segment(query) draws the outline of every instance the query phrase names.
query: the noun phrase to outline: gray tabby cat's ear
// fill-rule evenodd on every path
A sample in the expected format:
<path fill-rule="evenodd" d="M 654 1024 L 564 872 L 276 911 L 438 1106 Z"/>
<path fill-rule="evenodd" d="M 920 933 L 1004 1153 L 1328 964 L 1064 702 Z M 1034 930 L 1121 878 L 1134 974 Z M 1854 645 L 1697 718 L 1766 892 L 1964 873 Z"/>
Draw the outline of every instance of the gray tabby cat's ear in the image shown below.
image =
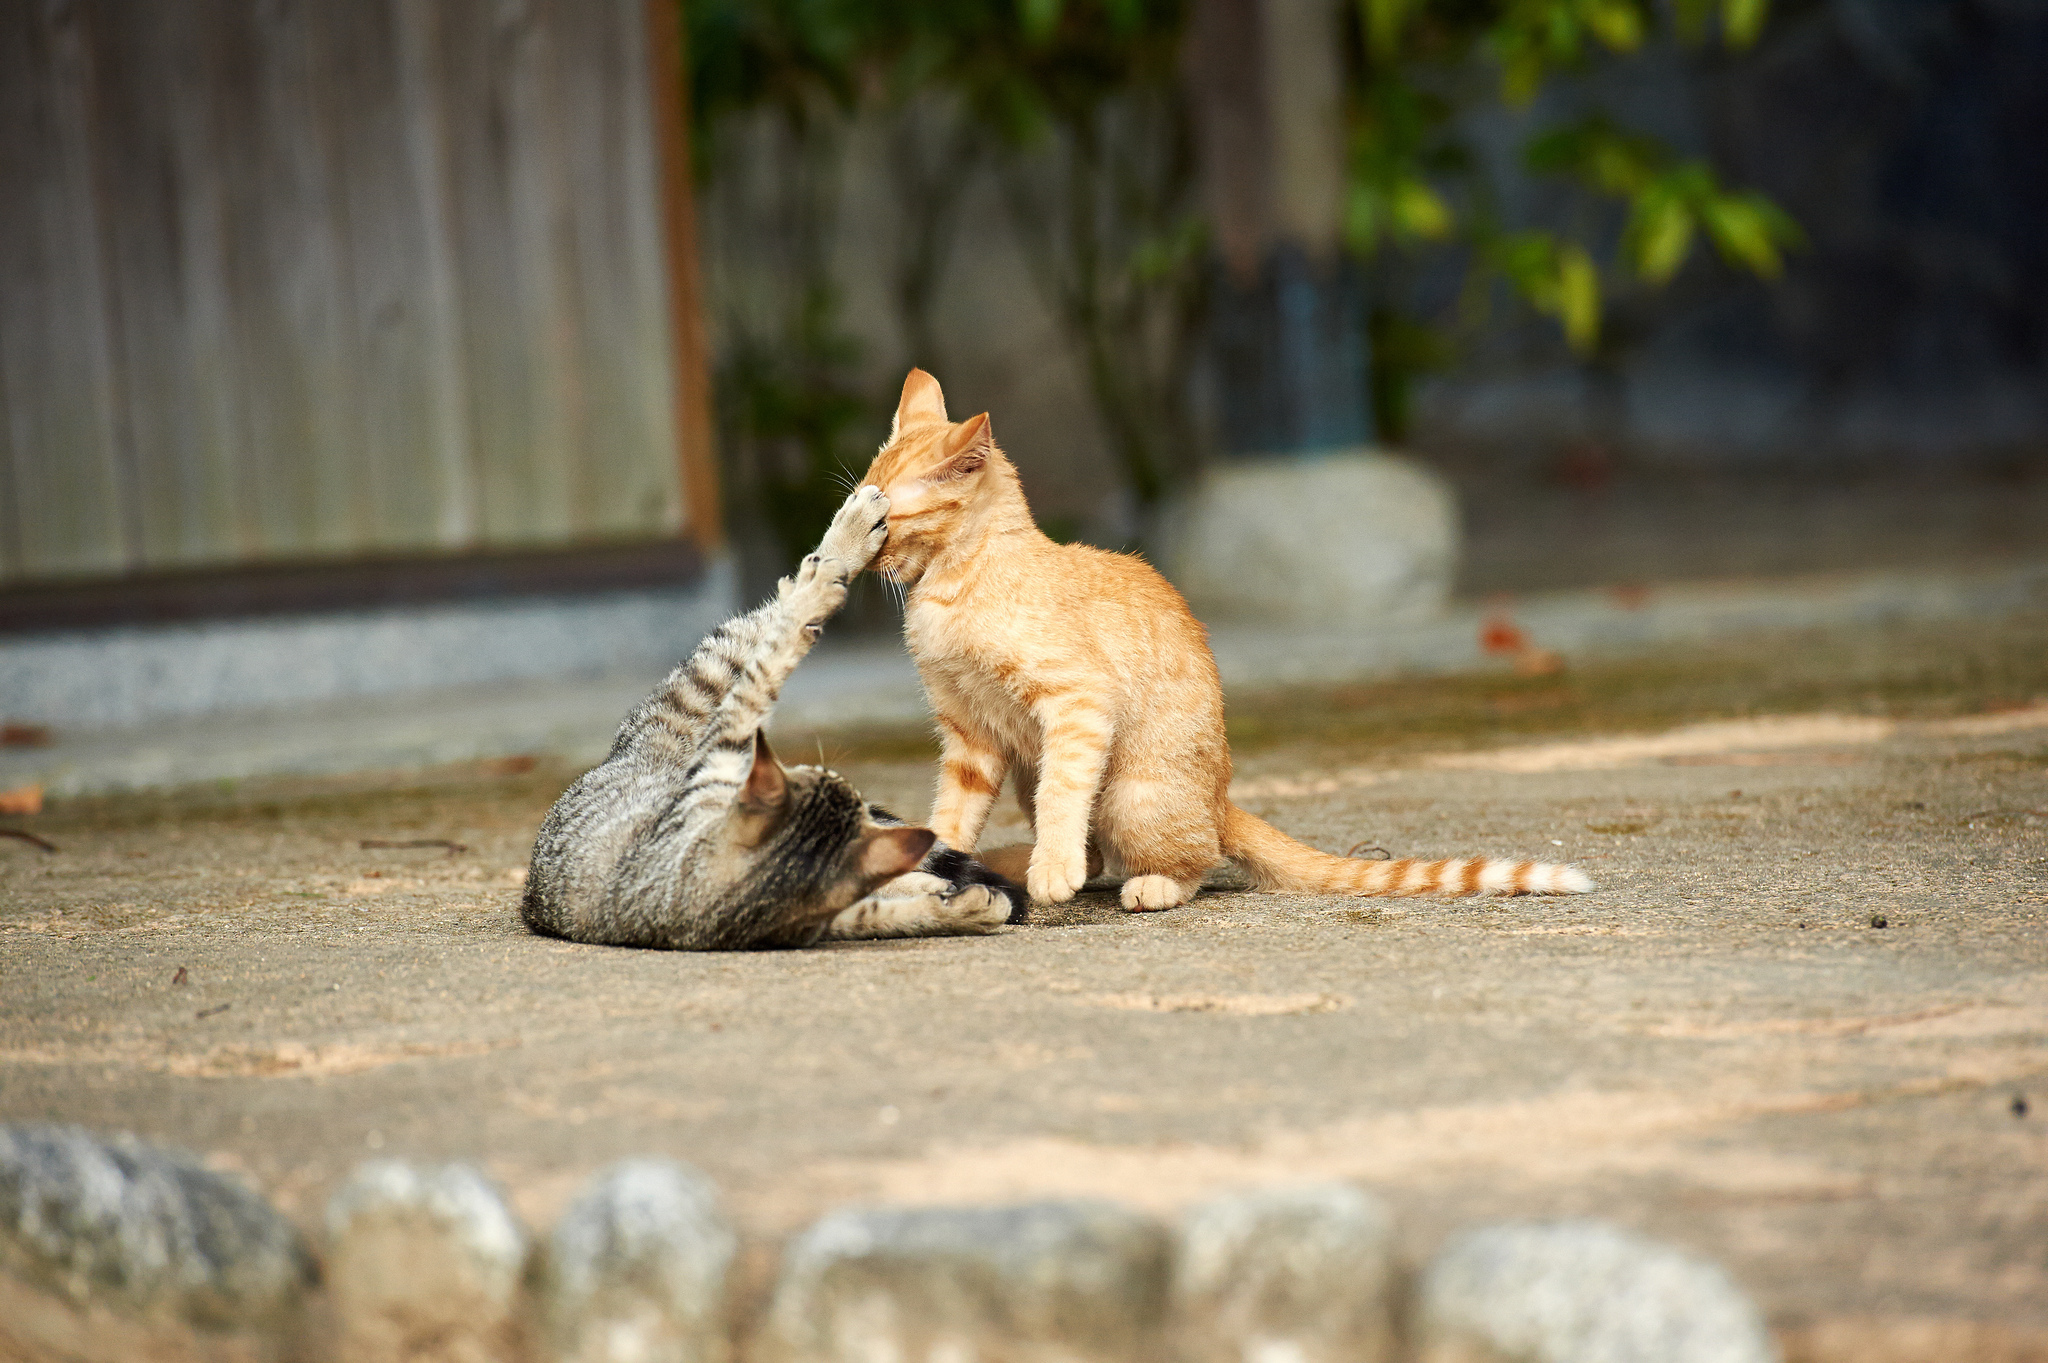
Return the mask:
<path fill-rule="evenodd" d="M 914 827 L 893 827 L 875 830 L 867 839 L 860 852 L 859 869 L 862 875 L 890 879 L 917 868 L 936 841 L 936 836 L 930 829 Z"/>
<path fill-rule="evenodd" d="M 945 422 L 947 417 L 942 390 L 937 380 L 921 369 L 913 368 L 907 376 L 892 427 L 891 439 L 906 426 L 931 422 Z"/>
<path fill-rule="evenodd" d="M 753 764 L 736 806 L 738 833 L 742 845 L 757 846 L 779 823 L 789 804 L 788 779 L 769 746 L 763 731 L 756 730 L 753 742 Z"/>

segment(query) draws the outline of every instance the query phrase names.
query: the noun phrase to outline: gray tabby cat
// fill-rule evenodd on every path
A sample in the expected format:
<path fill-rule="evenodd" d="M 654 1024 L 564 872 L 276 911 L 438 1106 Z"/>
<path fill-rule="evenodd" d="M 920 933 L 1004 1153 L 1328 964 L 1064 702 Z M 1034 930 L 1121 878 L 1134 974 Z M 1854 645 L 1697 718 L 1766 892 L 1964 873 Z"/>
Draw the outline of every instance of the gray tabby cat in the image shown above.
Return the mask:
<path fill-rule="evenodd" d="M 608 759 L 573 783 L 546 816 L 533 851 L 521 916 L 532 931 L 589 943 L 707 950 L 806 945 L 821 939 L 983 933 L 1022 917 L 1023 896 L 990 870 L 869 804 L 838 774 L 814 766 L 781 767 L 760 730 L 784 683 L 846 598 L 848 581 L 868 566 L 886 536 L 887 499 L 871 485 L 848 496 L 819 547 L 767 604 L 720 627 L 622 722 Z"/>

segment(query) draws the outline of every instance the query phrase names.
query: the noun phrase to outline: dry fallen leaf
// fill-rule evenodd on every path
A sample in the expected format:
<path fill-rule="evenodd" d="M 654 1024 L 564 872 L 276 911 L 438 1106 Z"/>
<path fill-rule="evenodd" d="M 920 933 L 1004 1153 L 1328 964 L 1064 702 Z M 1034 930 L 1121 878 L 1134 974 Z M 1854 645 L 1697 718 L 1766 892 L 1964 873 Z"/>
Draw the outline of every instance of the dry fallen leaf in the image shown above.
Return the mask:
<path fill-rule="evenodd" d="M 38 784 L 32 784 L 0 792 L 0 814 L 11 815 L 31 815 L 40 813 L 43 807 L 43 788 Z"/>

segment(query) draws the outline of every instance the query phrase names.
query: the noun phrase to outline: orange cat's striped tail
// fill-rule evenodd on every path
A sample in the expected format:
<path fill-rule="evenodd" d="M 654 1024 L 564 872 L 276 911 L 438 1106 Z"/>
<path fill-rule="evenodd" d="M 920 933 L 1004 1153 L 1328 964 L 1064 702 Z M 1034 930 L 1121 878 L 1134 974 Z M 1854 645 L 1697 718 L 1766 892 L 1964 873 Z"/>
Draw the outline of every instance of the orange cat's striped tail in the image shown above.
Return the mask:
<path fill-rule="evenodd" d="M 1550 893 L 1582 893 L 1594 889 L 1592 880 L 1572 866 L 1482 858 L 1437 860 L 1363 861 L 1327 854 L 1292 839 L 1258 817 L 1226 802 L 1221 832 L 1222 852 L 1250 873 L 1257 888 L 1264 890 L 1392 896 Z"/>

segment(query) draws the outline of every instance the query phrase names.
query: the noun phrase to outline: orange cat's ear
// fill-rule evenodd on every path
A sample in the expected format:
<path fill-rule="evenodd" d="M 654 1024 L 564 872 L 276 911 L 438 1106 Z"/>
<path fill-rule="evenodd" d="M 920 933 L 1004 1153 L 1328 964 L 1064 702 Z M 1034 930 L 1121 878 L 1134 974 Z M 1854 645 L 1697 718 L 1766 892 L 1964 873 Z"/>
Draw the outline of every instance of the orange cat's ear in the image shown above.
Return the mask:
<path fill-rule="evenodd" d="M 979 470 L 993 451 L 992 431 L 988 414 L 982 413 L 963 422 L 949 432 L 945 442 L 943 472 L 945 476 L 959 476 Z"/>
<path fill-rule="evenodd" d="M 947 417 L 942 390 L 937 380 L 921 369 L 913 368 L 907 376 L 892 427 L 891 438 L 907 425 L 946 421 Z"/>

